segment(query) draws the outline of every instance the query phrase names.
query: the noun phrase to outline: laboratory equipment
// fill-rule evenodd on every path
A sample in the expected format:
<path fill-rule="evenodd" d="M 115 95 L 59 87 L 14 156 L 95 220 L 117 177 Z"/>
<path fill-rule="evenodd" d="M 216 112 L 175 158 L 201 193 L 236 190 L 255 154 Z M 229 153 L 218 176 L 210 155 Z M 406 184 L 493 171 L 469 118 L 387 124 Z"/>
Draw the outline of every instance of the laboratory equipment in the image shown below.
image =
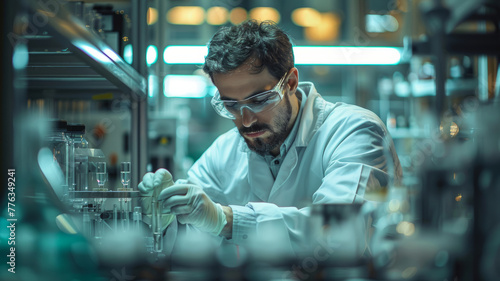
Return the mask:
<path fill-rule="evenodd" d="M 134 222 L 134 230 L 137 232 L 135 233 L 141 234 L 142 232 L 142 208 L 139 206 L 138 206 L 134 208 L 133 218 Z"/>
<path fill-rule="evenodd" d="M 152 221 L 151 226 L 153 234 L 154 244 L 153 248 L 155 252 L 163 252 L 163 242 L 162 235 L 163 237 L 162 224 L 162 204 L 158 201 L 158 197 L 164 187 L 161 185 L 155 187 L 153 191 L 150 206 L 152 211 L 151 218 Z"/>
<path fill-rule="evenodd" d="M 97 239 L 102 239 L 104 235 L 104 221 L 100 215 L 97 215 L 95 221 L 95 230 L 94 237 Z"/>
<path fill-rule="evenodd" d="M 123 187 L 124 188 L 128 188 L 129 182 L 130 182 L 131 164 L 130 162 L 122 162 L 121 165 L 121 180 Z"/>
<path fill-rule="evenodd" d="M 113 228 L 115 231 L 115 233 L 118 228 L 117 219 L 118 221 L 118 215 L 117 206 L 115 203 L 113 206 Z"/>
<path fill-rule="evenodd" d="M 91 226 L 92 226 L 90 217 L 89 213 L 89 209 L 88 207 L 84 207 L 83 210 L 83 220 L 82 218 L 83 224 L 82 229 L 83 234 L 87 237 L 91 237 L 92 233 Z"/>
<path fill-rule="evenodd" d="M 109 190 L 105 187 L 105 184 L 107 180 L 108 175 L 106 166 L 106 162 L 98 162 L 97 164 L 96 177 L 99 188 L 94 188 L 95 191 L 105 191 Z M 106 199 L 101 197 L 102 198 L 99 197 L 95 198 L 95 203 L 96 213 L 100 214 L 101 212 Z M 100 232 L 96 233 L 101 238 L 103 226 L 103 220 L 102 220 L 99 215 L 97 222 L 96 220 L 96 229 Z"/>
<path fill-rule="evenodd" d="M 69 183 L 72 177 L 69 166 L 72 158 L 70 148 L 71 142 L 66 132 L 67 126 L 67 121 L 63 120 L 50 120 L 49 124 L 52 130 L 46 138 L 44 146 L 49 148 L 52 152 L 54 161 L 60 168 L 62 172 L 64 177 L 62 187 L 62 199 L 63 203 L 69 203 Z"/>
<path fill-rule="evenodd" d="M 87 141 L 84 137 L 85 131 L 85 124 L 76 124 L 70 123 L 67 127 L 67 131 L 71 140 L 71 147 L 74 161 L 71 164 L 71 168 L 74 172 L 74 176 L 73 187 L 70 189 L 73 191 L 88 191 L 89 150 L 89 145 Z M 88 200 L 84 200 L 83 198 L 73 198 L 72 200 L 74 205 L 83 206 L 88 204 Z"/>
<path fill-rule="evenodd" d="M 152 227 L 154 243 L 154 251 L 157 252 L 162 252 L 163 250 L 162 227 L 162 205 L 157 199 L 158 193 L 155 189 L 151 203 L 152 205 Z"/>
<path fill-rule="evenodd" d="M 94 236 L 96 239 L 100 239 L 103 237 L 104 227 L 104 222 L 99 214 L 101 213 L 106 199 L 97 197 L 94 201 L 95 203 L 95 212 L 97 215 L 97 219 L 93 222 L 95 222 L 95 231 Z M 106 162 L 97 162 L 96 177 L 98 185 L 98 188 L 94 188 L 94 191 L 105 191 L 109 190 L 104 186 L 107 180 L 108 175 L 106 166 Z"/>
<path fill-rule="evenodd" d="M 107 172 L 106 166 L 106 162 L 98 162 L 97 165 L 96 177 L 98 185 L 100 190 L 98 191 L 104 191 L 106 190 L 101 190 L 105 188 L 104 186 L 107 180 L 108 175 Z"/>
<path fill-rule="evenodd" d="M 129 215 L 131 211 L 131 200 L 128 198 L 119 198 L 121 215 L 122 227 L 123 231 L 128 231 L 130 228 L 130 224 Z M 121 165 L 121 172 L 120 172 L 122 187 L 116 190 L 123 191 L 129 191 L 133 190 L 129 187 L 131 167 L 131 162 L 122 162 Z"/>

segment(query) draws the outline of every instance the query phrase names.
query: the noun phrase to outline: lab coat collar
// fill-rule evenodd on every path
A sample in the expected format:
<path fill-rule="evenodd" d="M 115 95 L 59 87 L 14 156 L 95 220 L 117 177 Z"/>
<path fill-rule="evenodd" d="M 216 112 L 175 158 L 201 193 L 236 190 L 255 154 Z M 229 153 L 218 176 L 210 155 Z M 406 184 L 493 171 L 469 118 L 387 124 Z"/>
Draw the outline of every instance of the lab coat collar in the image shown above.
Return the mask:
<path fill-rule="evenodd" d="M 299 121 L 299 130 L 296 137 L 296 147 L 303 147 L 307 146 L 312 137 L 322 124 L 327 116 L 332 110 L 324 110 L 328 107 L 334 108 L 332 104 L 326 102 L 320 95 L 315 88 L 313 83 L 309 82 L 300 82 L 298 89 L 304 92 L 307 97 L 306 103 L 304 107 L 301 119 Z"/>

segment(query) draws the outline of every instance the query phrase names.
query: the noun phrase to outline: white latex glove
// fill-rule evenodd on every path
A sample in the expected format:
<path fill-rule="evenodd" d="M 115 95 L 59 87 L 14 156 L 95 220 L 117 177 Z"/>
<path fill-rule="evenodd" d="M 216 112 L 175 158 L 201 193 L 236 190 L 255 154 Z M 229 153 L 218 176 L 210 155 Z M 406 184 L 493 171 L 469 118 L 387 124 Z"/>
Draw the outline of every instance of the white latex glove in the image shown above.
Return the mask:
<path fill-rule="evenodd" d="M 143 177 L 143 181 L 139 183 L 138 188 L 142 196 L 152 196 L 155 191 L 157 192 L 156 196 L 164 189 L 174 184 L 172 176 L 168 170 L 161 168 L 154 173 L 148 172 Z"/>
<path fill-rule="evenodd" d="M 150 172 L 146 173 L 143 177 L 143 181 L 139 183 L 138 188 L 139 191 L 143 200 L 143 212 L 147 214 L 151 214 L 151 201 L 153 197 L 157 197 L 161 192 L 164 189 L 174 184 L 172 176 L 168 170 L 162 168 L 157 170 L 154 174 Z"/>
<path fill-rule="evenodd" d="M 145 222 L 151 224 L 152 204 L 152 199 L 157 198 L 161 191 L 174 184 L 172 176 L 168 170 L 161 168 L 154 173 L 148 172 L 143 177 L 143 181 L 139 183 L 138 188 L 141 195 L 140 202 L 142 207 L 143 213 L 147 215 L 147 220 L 145 217 Z M 162 215 L 162 221 L 163 229 L 166 228 L 175 217 L 176 216 L 170 215 Z"/>
<path fill-rule="evenodd" d="M 220 204 L 213 202 L 200 186 L 192 184 L 176 184 L 161 192 L 158 198 L 160 200 L 164 200 L 163 205 L 163 212 L 169 212 L 177 216 L 178 221 L 183 224 L 190 224 L 205 232 L 215 235 L 219 235 L 222 230 L 227 223 L 225 215 Z"/>

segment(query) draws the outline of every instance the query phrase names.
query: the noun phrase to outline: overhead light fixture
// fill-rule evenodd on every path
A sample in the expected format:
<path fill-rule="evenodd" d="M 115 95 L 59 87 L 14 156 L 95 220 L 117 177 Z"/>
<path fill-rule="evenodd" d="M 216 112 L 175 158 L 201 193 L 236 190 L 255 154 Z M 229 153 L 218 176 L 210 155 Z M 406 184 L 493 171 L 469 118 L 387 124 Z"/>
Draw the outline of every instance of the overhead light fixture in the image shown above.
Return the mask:
<path fill-rule="evenodd" d="M 304 8 L 299 8 L 295 9 L 292 13 L 292 20 L 296 25 L 306 27 L 316 26 L 316 25 L 320 24 L 321 18 L 321 13 L 319 12 L 315 9 L 307 7 L 302 7 Z"/>
<path fill-rule="evenodd" d="M 341 20 L 339 16 L 333 13 L 320 13 L 319 19 L 316 19 L 320 21 L 318 23 L 312 26 L 306 26 L 304 29 L 304 35 L 307 40 L 314 42 L 314 41 L 319 42 L 332 42 L 339 37 L 340 30 Z"/>
<path fill-rule="evenodd" d="M 401 53 L 400 48 L 392 47 L 360 47 L 352 46 L 348 47 L 330 46 L 302 46 L 298 47 L 294 47 L 295 63 L 297 65 L 394 65 L 399 64 L 401 57 Z"/>
<path fill-rule="evenodd" d="M 158 57 L 158 53 L 157 48 L 155 45 L 150 45 L 147 47 L 146 54 L 146 61 L 148 66 L 152 65 L 157 62 Z"/>
<path fill-rule="evenodd" d="M 399 28 L 399 24 L 397 19 L 394 16 L 390 15 L 367 14 L 365 17 L 366 27 L 366 31 L 372 33 L 373 33 L 396 32 Z"/>
<path fill-rule="evenodd" d="M 294 46 L 295 65 L 395 65 L 400 63 L 402 48 L 394 47 L 366 47 L 348 46 L 344 47 L 338 46 Z M 203 64 L 208 51 L 206 46 L 172 46 L 167 46 L 164 52 L 164 62 L 168 64 Z"/>
<path fill-rule="evenodd" d="M 206 96 L 207 92 L 207 85 L 206 78 L 202 76 L 196 75 L 166 75 L 164 79 L 164 95 L 167 97 L 194 98 L 202 98 Z"/>
<path fill-rule="evenodd" d="M 123 55 L 124 59 L 128 64 L 132 64 L 133 62 L 133 48 L 131 44 L 127 44 L 124 48 Z"/>
<path fill-rule="evenodd" d="M 156 8 L 150 7 L 149 6 L 147 13 L 147 23 L 148 25 L 152 25 L 156 23 L 158 20 L 158 10 Z"/>
<path fill-rule="evenodd" d="M 24 44 L 16 44 L 14 48 L 14 50 L 12 58 L 12 64 L 14 68 L 20 70 L 20 69 L 24 69 L 28 64 L 29 60 L 29 54 L 27 46 Z"/>
<path fill-rule="evenodd" d="M 202 7 L 196 6 L 177 6 L 170 9 L 167 13 L 167 21 L 172 24 L 181 25 L 200 25 L 204 22 L 205 18 L 205 11 Z"/>
<path fill-rule="evenodd" d="M 259 21 L 259 22 L 267 20 L 270 20 L 274 22 L 279 23 L 280 19 L 280 15 L 278 11 L 274 8 L 270 7 L 258 7 L 250 10 L 250 18 Z"/>
<path fill-rule="evenodd" d="M 208 51 L 206 46 L 184 46 L 179 45 L 175 46 L 167 46 L 165 49 L 163 58 L 165 63 L 170 64 L 203 64 Z"/>
<path fill-rule="evenodd" d="M 232 9 L 229 15 L 229 18 L 232 24 L 239 24 L 245 21 L 248 17 L 247 12 L 244 8 L 238 7 Z"/>
<path fill-rule="evenodd" d="M 228 21 L 229 13 L 229 12 L 225 7 L 216 6 L 209 8 L 207 11 L 207 18 L 206 20 L 208 24 L 215 25 L 220 25 L 224 24 Z"/>
<path fill-rule="evenodd" d="M 157 96 L 158 92 L 158 76 L 154 75 L 149 75 L 148 78 L 148 96 L 151 97 Z"/>

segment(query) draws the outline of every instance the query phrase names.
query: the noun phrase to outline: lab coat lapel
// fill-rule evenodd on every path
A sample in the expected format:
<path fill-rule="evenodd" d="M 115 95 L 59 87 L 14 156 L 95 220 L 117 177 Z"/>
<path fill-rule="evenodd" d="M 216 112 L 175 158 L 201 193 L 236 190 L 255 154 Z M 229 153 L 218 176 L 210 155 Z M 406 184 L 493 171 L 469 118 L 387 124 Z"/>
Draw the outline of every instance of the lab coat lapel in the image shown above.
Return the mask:
<path fill-rule="evenodd" d="M 263 201 L 268 201 L 270 192 L 273 185 L 273 177 L 269 168 L 268 165 L 263 158 L 252 152 L 248 152 L 248 166 L 249 164 L 248 173 L 248 179 L 251 190 L 257 197 Z"/>
<path fill-rule="evenodd" d="M 297 148 L 294 144 L 291 148 L 285 157 L 283 161 L 282 165 L 270 193 L 269 197 L 272 201 L 272 199 L 277 193 L 281 188 L 287 185 L 289 181 L 293 181 L 296 173 L 294 171 L 297 166 L 298 159 Z"/>

